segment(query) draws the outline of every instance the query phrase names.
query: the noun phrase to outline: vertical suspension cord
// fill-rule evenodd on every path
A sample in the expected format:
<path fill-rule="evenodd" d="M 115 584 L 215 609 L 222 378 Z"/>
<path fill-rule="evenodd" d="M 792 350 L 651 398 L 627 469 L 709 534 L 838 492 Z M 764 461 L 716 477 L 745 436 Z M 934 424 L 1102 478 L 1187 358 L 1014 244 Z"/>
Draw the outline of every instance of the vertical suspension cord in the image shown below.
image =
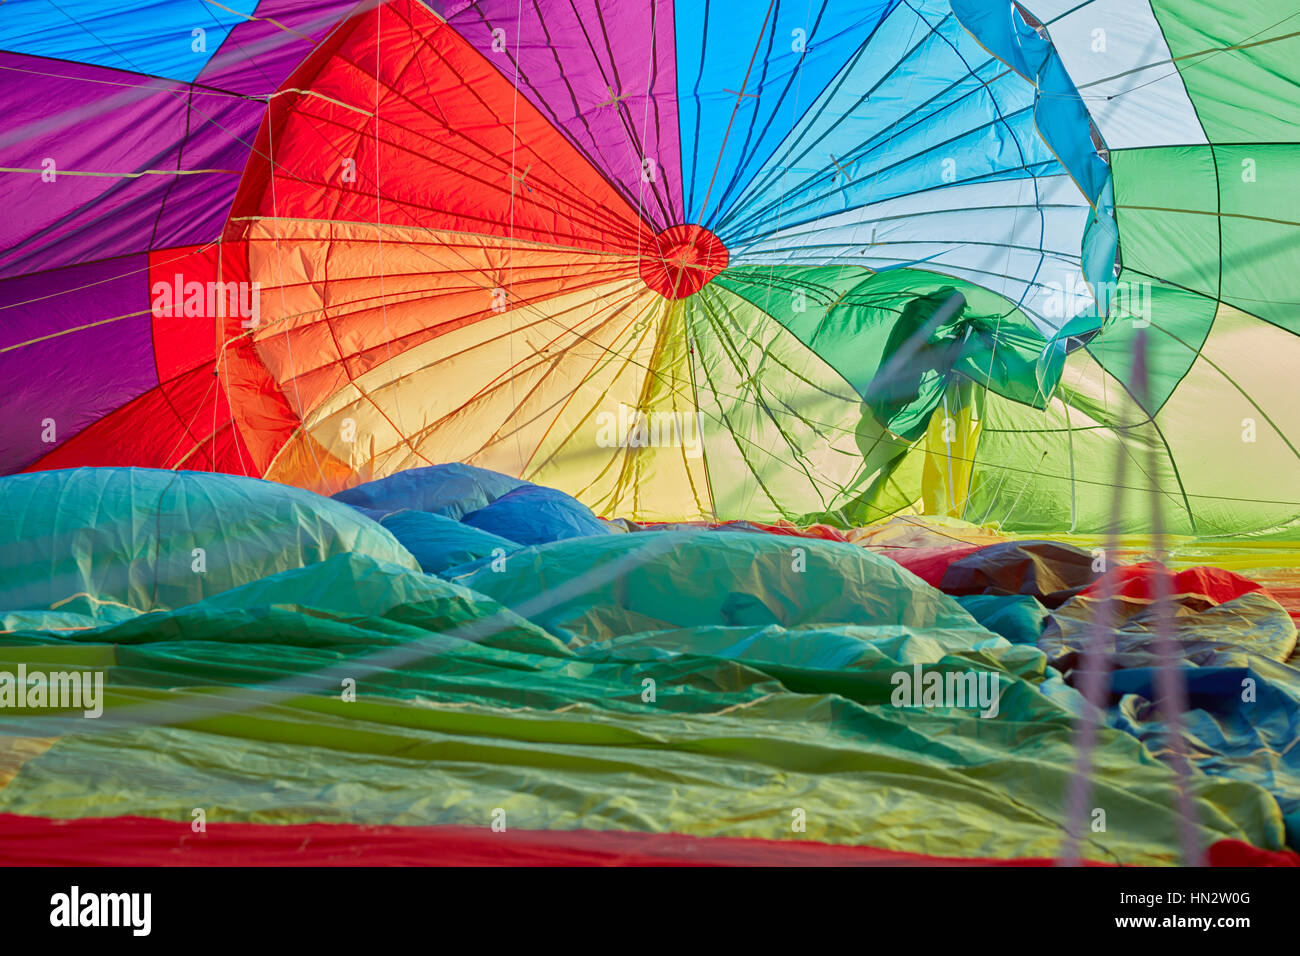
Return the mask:
<path fill-rule="evenodd" d="M 1151 477 L 1150 496 L 1152 511 L 1153 545 L 1156 567 L 1154 612 L 1156 629 L 1155 648 L 1158 660 L 1156 691 L 1170 763 L 1177 777 L 1178 801 L 1178 830 L 1184 866 L 1199 866 L 1203 864 L 1203 854 L 1196 828 L 1194 807 L 1190 791 L 1191 768 L 1187 759 L 1182 715 L 1188 705 L 1181 649 L 1175 635 L 1173 582 L 1166 560 L 1162 494 L 1155 477 L 1159 462 L 1155 444 L 1149 443 L 1147 471 Z M 1137 333 L 1134 372 L 1134 390 L 1148 406 L 1147 331 L 1144 327 Z"/>

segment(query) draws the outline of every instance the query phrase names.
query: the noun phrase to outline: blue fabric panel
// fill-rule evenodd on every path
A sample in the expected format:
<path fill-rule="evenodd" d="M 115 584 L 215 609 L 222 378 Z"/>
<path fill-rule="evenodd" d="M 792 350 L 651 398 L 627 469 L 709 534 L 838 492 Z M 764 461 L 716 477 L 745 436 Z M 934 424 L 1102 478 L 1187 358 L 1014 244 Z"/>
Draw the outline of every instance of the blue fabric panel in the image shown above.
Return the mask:
<path fill-rule="evenodd" d="M 898 7 L 892 12 L 799 121 L 739 198 L 715 224 L 715 232 L 733 249 L 769 233 L 892 198 L 961 183 L 1052 174 L 1060 167 L 1033 125 L 1034 87 L 984 50 L 941 3 L 921 3 Z"/>
<path fill-rule="evenodd" d="M 852 4 L 797 0 L 704 0 L 698 3 L 680 3 L 675 6 L 676 55 L 681 143 L 694 144 L 682 157 L 683 192 L 686 221 L 709 225 L 748 182 L 797 119 L 806 110 L 899 0 L 860 0 Z"/>
<path fill-rule="evenodd" d="M 224 9 L 201 0 L 121 0 L 111 3 L 95 0 L 7 0 L 0 15 L 0 49 L 37 56 L 67 60 L 192 82 L 219 48 L 235 25 L 245 22 L 258 6 L 258 0 L 223 0 Z"/>
<path fill-rule="evenodd" d="M 464 523 L 526 545 L 534 545 L 571 538 L 609 534 L 610 530 L 591 510 L 576 499 L 557 490 L 535 485 L 514 490 L 481 510 L 465 516 Z"/>
<path fill-rule="evenodd" d="M 405 509 L 441 514 L 456 520 L 471 512 L 480 510 L 507 493 L 531 483 L 492 471 L 458 463 L 449 463 L 404 471 L 342 491 L 333 496 L 336 500 L 382 515 Z"/>
<path fill-rule="evenodd" d="M 403 510 L 385 516 L 381 522 L 415 558 L 424 572 L 436 574 L 458 565 L 482 558 L 491 557 L 498 548 L 509 554 L 520 547 L 517 543 L 445 516 L 421 511 Z"/>
<path fill-rule="evenodd" d="M 1017 644 L 1036 644 L 1049 613 L 1034 597 L 1026 595 L 964 595 L 955 599 L 983 626 Z"/>

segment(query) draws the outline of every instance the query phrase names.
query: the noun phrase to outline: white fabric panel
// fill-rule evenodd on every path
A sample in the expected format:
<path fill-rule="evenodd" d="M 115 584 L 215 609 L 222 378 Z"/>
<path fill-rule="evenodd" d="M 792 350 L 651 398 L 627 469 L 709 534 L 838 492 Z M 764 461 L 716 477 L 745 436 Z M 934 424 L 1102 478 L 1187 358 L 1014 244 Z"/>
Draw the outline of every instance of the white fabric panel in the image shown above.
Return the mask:
<path fill-rule="evenodd" d="M 875 270 L 905 265 L 964 278 L 1017 302 L 1047 330 L 1061 325 L 1060 295 L 1052 305 L 1046 301 L 1051 292 L 1084 287 L 1079 283 L 1081 238 L 1090 210 L 1071 180 L 1063 175 L 1032 180 L 1022 179 L 948 187 L 898 198 L 852 210 L 778 232 L 732 250 L 732 265 L 761 264 L 816 265 L 851 262 Z"/>
<path fill-rule="evenodd" d="M 1046 24 L 1081 6 L 1082 0 L 1020 0 L 1020 5 L 1042 22 Z M 1136 0 L 1140 3 L 1145 3 L 1145 0 Z M 1082 2 L 1085 7 L 1088 3 Z"/>
<path fill-rule="evenodd" d="M 1109 149 L 1120 149 L 1153 146 L 1204 144 L 1207 139 L 1170 52 L 1148 0 L 1094 0 L 1081 6 L 1068 0 L 1025 0 L 1024 7 L 1044 23 L 1054 45 Z"/>
<path fill-rule="evenodd" d="M 963 279 L 1003 296 L 1020 307 L 1045 335 L 1052 335 L 1074 314 L 1092 305 L 1092 297 L 1081 280 L 1079 262 L 1050 257 L 1044 259 L 1034 281 L 1012 275 L 994 275 L 986 271 L 990 264 L 981 260 L 979 250 L 947 249 L 925 263 L 914 263 L 909 246 L 906 257 L 889 255 L 890 250 L 882 250 L 876 255 L 849 256 L 836 260 L 836 264 L 856 264 L 875 270 L 904 266 Z M 1009 264 L 1004 253 L 995 268 L 1016 270 L 1025 276 L 1032 276 L 1039 263 L 1039 256 L 1022 253 L 1013 254 Z M 782 265 L 823 266 L 827 264 L 826 255 L 796 253 L 774 256 L 759 261 Z M 927 254 L 933 255 L 938 250 L 930 249 Z"/>

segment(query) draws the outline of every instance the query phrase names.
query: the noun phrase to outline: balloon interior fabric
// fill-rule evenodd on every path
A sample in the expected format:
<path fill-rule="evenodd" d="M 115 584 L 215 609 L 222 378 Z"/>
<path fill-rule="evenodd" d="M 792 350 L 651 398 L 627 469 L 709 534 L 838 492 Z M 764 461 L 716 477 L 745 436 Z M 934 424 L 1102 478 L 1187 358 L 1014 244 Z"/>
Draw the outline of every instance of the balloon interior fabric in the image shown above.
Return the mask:
<path fill-rule="evenodd" d="M 1300 862 L 1300 417 L 1291 370 L 1300 367 L 1300 26 L 1271 0 L 564 0 L 234 0 L 8 1 L 0 15 L 0 536 L 0 861 L 287 863 L 349 845 L 370 862 L 1025 862 L 1289 864 Z M 210 837 L 190 841 L 189 813 L 202 804 Z"/>

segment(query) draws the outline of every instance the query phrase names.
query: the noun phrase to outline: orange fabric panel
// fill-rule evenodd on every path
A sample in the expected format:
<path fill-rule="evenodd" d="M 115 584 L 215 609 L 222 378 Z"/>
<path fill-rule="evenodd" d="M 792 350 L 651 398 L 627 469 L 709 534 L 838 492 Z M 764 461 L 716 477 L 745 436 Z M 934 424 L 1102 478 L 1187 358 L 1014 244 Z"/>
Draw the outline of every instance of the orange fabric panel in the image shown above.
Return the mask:
<path fill-rule="evenodd" d="M 297 410 L 306 418 L 326 399 L 377 366 L 439 336 L 508 311 L 519 311 L 521 324 L 546 299 L 638 276 L 635 257 L 585 250 L 565 249 L 488 237 L 388 226 L 381 229 L 346 223 L 260 221 L 248 229 L 250 273 L 262 288 L 267 314 L 276 316 L 253 333 L 257 354 Z"/>
<path fill-rule="evenodd" d="M 249 462 L 247 473 L 262 476 L 270 462 L 299 425 L 299 420 L 282 391 L 256 354 L 253 337 L 255 329 L 244 327 L 245 318 L 234 314 L 221 320 L 222 346 L 216 358 L 217 377 L 222 386 Z M 219 275 L 222 282 L 252 282 L 248 269 L 248 250 L 243 243 L 222 242 Z M 266 308 L 258 319 L 268 323 Z M 262 300 L 265 304 L 266 291 L 261 289 Z"/>

